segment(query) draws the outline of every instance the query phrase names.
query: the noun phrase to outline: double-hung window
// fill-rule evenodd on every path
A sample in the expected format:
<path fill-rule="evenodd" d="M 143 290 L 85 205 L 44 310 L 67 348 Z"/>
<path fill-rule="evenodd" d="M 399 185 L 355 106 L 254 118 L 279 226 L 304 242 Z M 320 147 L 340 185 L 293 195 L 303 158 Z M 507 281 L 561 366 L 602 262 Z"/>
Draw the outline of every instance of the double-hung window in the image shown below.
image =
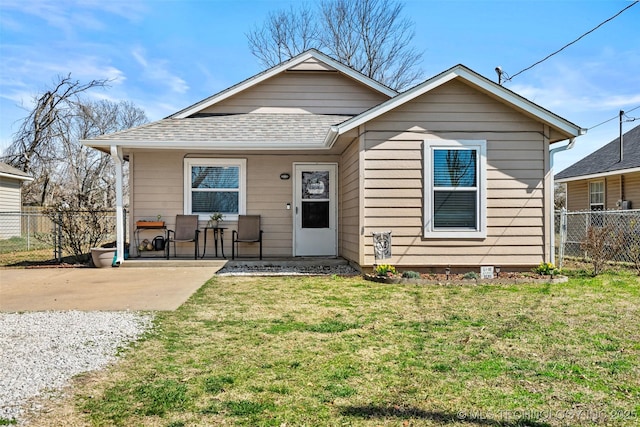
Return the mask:
<path fill-rule="evenodd" d="M 599 211 L 604 210 L 604 198 L 605 192 L 604 185 L 604 181 L 594 181 L 589 183 L 590 201 L 590 210 L 595 211 Z"/>
<path fill-rule="evenodd" d="M 245 213 L 246 187 L 246 159 L 219 159 L 197 158 L 186 158 L 184 162 L 185 170 L 185 201 L 184 210 L 186 214 L 197 214 L 205 221 L 213 212 L 221 212 L 226 220 L 237 220 L 237 215 Z"/>
<path fill-rule="evenodd" d="M 598 213 L 594 213 L 594 211 L 603 211 L 605 206 L 605 184 L 603 180 L 598 181 L 593 181 L 589 183 L 589 201 L 590 211 L 593 211 L 590 215 L 590 223 L 592 226 L 601 227 L 603 226 L 604 220 L 603 214 Z"/>
<path fill-rule="evenodd" d="M 424 147 L 424 175 L 425 179 L 424 192 L 424 237 L 441 238 L 486 238 L 486 141 L 474 140 L 426 140 Z"/>

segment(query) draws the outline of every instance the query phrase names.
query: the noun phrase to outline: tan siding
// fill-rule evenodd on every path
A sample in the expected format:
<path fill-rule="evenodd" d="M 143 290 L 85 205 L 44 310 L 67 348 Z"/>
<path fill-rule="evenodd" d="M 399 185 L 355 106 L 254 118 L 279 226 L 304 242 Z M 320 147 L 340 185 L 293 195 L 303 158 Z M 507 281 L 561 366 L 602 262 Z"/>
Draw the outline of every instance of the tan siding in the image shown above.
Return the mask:
<path fill-rule="evenodd" d="M 339 239 L 339 251 L 341 256 L 346 259 L 358 262 L 359 258 L 359 229 L 360 225 L 359 220 L 360 197 L 359 180 L 359 157 L 358 144 L 355 143 L 350 145 L 346 151 L 342 154 L 339 170 L 340 193 L 339 196 L 339 222 L 340 226 Z"/>
<path fill-rule="evenodd" d="M 632 209 L 640 209 L 640 172 L 630 174 L 624 174 L 624 196 L 625 200 L 632 201 Z"/>
<path fill-rule="evenodd" d="M 316 114 L 357 114 L 389 98 L 341 74 L 333 72 L 316 73 L 310 72 L 303 73 L 282 73 L 250 88 L 230 98 L 201 111 L 205 113 L 247 113 L 267 109 L 297 109 Z"/>
<path fill-rule="evenodd" d="M 622 184 L 624 188 L 621 189 L 621 175 L 614 175 L 601 178 L 598 180 L 605 180 L 605 208 L 608 210 L 614 210 L 620 208 L 617 204 L 622 196 L 626 200 L 632 200 L 632 209 L 640 209 L 640 172 L 636 173 L 622 175 Z M 572 211 L 587 210 L 590 208 L 589 201 L 589 183 L 595 180 L 585 180 L 571 181 L 567 183 L 567 210 Z"/>
<path fill-rule="evenodd" d="M 286 204 L 293 203 L 293 179 L 281 180 L 279 176 L 285 172 L 293 175 L 292 163 L 297 162 L 338 162 L 338 156 L 242 155 L 226 154 L 218 158 L 247 158 L 247 214 L 261 214 L 264 235 L 263 250 L 265 257 L 292 256 L 293 222 L 293 209 L 287 211 Z M 183 160 L 186 155 L 190 157 L 202 157 L 202 155 L 179 152 L 135 152 L 131 167 L 136 178 L 133 193 L 132 225 L 135 220 L 143 218 L 155 218 L 157 214 L 161 214 L 171 229 L 174 225 L 176 214 L 182 214 L 184 209 L 183 194 L 184 189 Z M 231 232 L 236 226 L 236 222 L 224 222 L 223 226 L 230 228 L 225 232 L 225 254 L 231 256 Z M 258 256 L 258 245 L 242 245 L 240 249 L 243 256 Z M 212 235 L 207 236 L 207 254 L 211 254 L 213 246 Z M 189 247 L 185 246 L 179 254 L 187 255 L 191 253 Z M 204 227 L 207 222 L 201 221 L 200 226 Z"/>
<path fill-rule="evenodd" d="M 572 181 L 567 183 L 567 210 L 572 211 L 589 210 L 589 188 L 587 180 L 581 180 L 579 181 Z"/>
<path fill-rule="evenodd" d="M 543 138 L 543 126 L 459 82 L 451 82 L 392 111 L 367 124 L 366 149 L 363 172 L 365 177 L 364 201 L 366 209 L 365 224 L 365 264 L 373 264 L 373 249 L 370 237 L 373 231 L 392 230 L 392 259 L 388 261 L 398 266 L 476 266 L 486 264 L 509 266 L 536 265 L 544 259 L 545 251 L 544 229 L 545 167 L 545 152 L 548 148 Z M 444 139 L 487 139 L 487 239 L 422 239 L 423 189 L 423 140 L 439 138 Z"/>
<path fill-rule="evenodd" d="M 619 207 L 617 204 L 620 199 L 621 201 L 621 187 L 620 182 L 621 176 L 610 176 L 605 178 L 605 210 L 618 209 Z"/>

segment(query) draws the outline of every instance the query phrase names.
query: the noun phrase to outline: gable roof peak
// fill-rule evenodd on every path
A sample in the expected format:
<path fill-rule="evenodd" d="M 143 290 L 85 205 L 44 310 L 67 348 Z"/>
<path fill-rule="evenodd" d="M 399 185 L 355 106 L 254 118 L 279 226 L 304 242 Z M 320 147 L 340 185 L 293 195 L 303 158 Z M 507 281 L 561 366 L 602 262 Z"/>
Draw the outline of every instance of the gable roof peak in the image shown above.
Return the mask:
<path fill-rule="evenodd" d="M 515 109 L 522 111 L 556 128 L 566 135 L 566 139 L 585 134 L 586 130 L 540 106 L 516 93 L 492 81 L 462 64 L 458 64 L 417 85 L 341 124 L 332 128 L 333 137 L 348 131 L 391 110 L 424 94 L 454 79 L 461 79 L 466 83 L 496 98 Z"/>
<path fill-rule="evenodd" d="M 245 80 L 220 92 L 202 100 L 166 118 L 185 118 L 249 88 L 274 76 L 288 70 L 313 58 L 376 91 L 386 95 L 392 97 L 399 93 L 394 90 L 389 88 L 381 83 L 374 80 L 315 49 L 309 49 L 299 54 Z"/>

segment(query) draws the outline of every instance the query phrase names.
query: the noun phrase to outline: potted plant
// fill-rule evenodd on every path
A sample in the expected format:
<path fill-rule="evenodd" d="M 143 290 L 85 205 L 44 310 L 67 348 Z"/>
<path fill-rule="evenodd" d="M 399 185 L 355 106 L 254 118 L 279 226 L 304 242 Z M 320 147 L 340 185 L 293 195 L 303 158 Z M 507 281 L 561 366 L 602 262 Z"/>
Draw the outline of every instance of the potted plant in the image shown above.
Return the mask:
<path fill-rule="evenodd" d="M 223 221 L 223 214 L 219 212 L 216 212 L 210 215 L 210 219 L 208 225 L 210 227 L 216 227 L 220 224 L 219 223 Z"/>

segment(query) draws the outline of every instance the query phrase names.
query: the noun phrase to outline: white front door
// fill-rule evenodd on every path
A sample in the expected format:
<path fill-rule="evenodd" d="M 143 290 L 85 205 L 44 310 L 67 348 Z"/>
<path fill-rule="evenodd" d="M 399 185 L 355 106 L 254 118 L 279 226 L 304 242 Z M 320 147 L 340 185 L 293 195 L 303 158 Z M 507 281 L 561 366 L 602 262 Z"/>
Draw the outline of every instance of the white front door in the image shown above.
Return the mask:
<path fill-rule="evenodd" d="M 337 164 L 320 164 L 316 163 L 310 164 L 294 163 L 295 174 L 294 197 L 294 256 L 337 256 Z"/>

